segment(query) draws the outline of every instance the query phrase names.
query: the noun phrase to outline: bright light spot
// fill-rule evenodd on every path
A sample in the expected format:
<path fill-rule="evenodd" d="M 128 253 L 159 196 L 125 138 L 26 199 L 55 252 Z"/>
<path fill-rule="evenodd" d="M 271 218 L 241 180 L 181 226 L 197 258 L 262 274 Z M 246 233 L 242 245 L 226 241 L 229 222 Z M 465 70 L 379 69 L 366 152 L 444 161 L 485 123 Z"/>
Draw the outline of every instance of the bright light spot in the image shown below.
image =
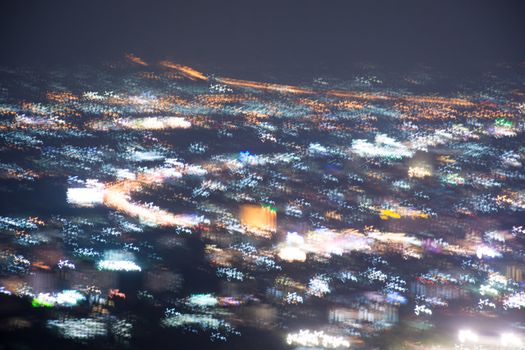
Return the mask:
<path fill-rule="evenodd" d="M 85 299 L 85 297 L 79 292 L 75 290 L 65 290 L 57 294 L 56 299 L 56 303 L 60 305 L 67 306 L 73 306 L 77 304 L 81 301 Z"/>
<path fill-rule="evenodd" d="M 105 259 L 98 262 L 96 267 L 100 270 L 117 271 L 141 271 L 141 267 L 136 264 L 133 260 L 132 254 L 126 252 L 114 251 L 107 251 L 104 255 Z"/>
<path fill-rule="evenodd" d="M 414 313 L 418 316 L 423 313 L 423 314 L 432 315 L 432 310 L 425 305 L 416 305 L 414 311 Z"/>
<path fill-rule="evenodd" d="M 194 306 L 203 307 L 214 306 L 218 304 L 218 300 L 217 298 L 210 294 L 193 294 L 195 295 L 191 295 L 188 299 L 188 304 Z"/>
<path fill-rule="evenodd" d="M 103 260 L 99 262 L 98 262 L 97 266 L 99 270 L 120 271 L 141 271 L 141 268 L 135 263 L 131 261 L 119 260 Z"/>
<path fill-rule="evenodd" d="M 190 128 L 191 124 L 190 122 L 181 117 L 144 117 L 146 118 L 123 119 L 119 121 L 121 126 L 128 129 L 139 130 L 160 130 L 164 129 L 185 128 Z"/>
<path fill-rule="evenodd" d="M 403 144 L 383 134 L 378 134 L 375 138 L 375 142 L 371 143 L 366 140 L 359 139 L 352 142 L 352 151 L 362 157 L 367 157 L 371 158 L 378 157 L 396 159 L 400 159 L 406 157 L 412 157 L 413 151 Z"/>
<path fill-rule="evenodd" d="M 74 205 L 82 207 L 92 207 L 98 204 L 102 204 L 104 197 L 104 192 L 103 187 L 96 187 L 92 188 L 69 188 L 67 191 L 67 202 Z"/>
<path fill-rule="evenodd" d="M 493 248 L 486 246 L 479 246 L 476 251 L 476 254 L 479 259 L 482 259 L 484 256 L 492 258 L 501 256 L 501 254 Z"/>
<path fill-rule="evenodd" d="M 523 342 L 522 341 L 520 337 L 519 337 L 515 334 L 508 332 L 504 332 L 506 333 L 502 333 L 500 338 L 501 344 L 502 346 L 511 347 L 517 346 L 521 346 Z"/>
<path fill-rule="evenodd" d="M 296 232 L 288 232 L 286 238 L 286 242 L 290 244 L 296 244 L 300 245 L 304 244 L 304 238 L 301 236 Z"/>
<path fill-rule="evenodd" d="M 306 259 L 306 252 L 300 248 L 291 246 L 287 246 L 281 248 L 278 253 L 279 258 L 283 260 L 291 262 L 296 261 L 304 262 Z"/>
<path fill-rule="evenodd" d="M 458 332 L 458 338 L 461 343 L 472 342 L 474 343 L 478 341 L 479 338 L 478 335 L 471 330 L 467 329 L 463 329 Z"/>
<path fill-rule="evenodd" d="M 350 347 L 350 342 L 344 338 L 339 336 L 332 336 L 324 333 L 324 331 L 319 331 L 301 330 L 297 333 L 289 333 L 286 338 L 286 342 L 290 345 L 297 345 L 309 347 L 317 347 L 321 346 L 327 348 Z"/>

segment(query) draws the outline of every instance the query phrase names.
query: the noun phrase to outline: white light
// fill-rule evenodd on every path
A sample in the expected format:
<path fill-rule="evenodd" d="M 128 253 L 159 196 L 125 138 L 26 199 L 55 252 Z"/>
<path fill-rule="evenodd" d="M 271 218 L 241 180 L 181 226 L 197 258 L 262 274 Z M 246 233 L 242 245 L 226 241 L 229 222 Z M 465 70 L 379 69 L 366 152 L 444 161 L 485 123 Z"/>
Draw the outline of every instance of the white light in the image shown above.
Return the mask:
<path fill-rule="evenodd" d="M 53 305 L 55 304 L 68 307 L 77 305 L 81 301 L 86 298 L 79 292 L 75 290 L 65 290 L 57 294 L 43 293 L 39 293 L 35 299 L 42 303 Z"/>
<path fill-rule="evenodd" d="M 131 160 L 140 162 L 143 161 L 153 161 L 165 159 L 163 155 L 153 151 L 136 151 L 129 156 Z"/>
<path fill-rule="evenodd" d="M 115 174 L 118 179 L 124 179 L 131 180 L 135 180 L 136 177 L 134 173 L 127 169 L 116 169 L 116 174 Z"/>
<path fill-rule="evenodd" d="M 311 278 L 308 285 L 307 293 L 318 297 L 322 297 L 326 294 L 330 293 L 331 292 L 327 279 L 322 276 L 317 276 L 312 278 Z"/>
<path fill-rule="evenodd" d="M 522 341 L 518 336 L 514 334 L 509 332 L 504 332 L 506 333 L 502 333 L 500 339 L 502 347 L 503 346 L 509 347 L 514 346 L 521 346 L 523 342 Z"/>
<path fill-rule="evenodd" d="M 210 294 L 193 294 L 195 295 L 191 295 L 188 299 L 188 304 L 195 306 L 203 307 L 214 306 L 218 304 L 218 302 L 217 298 Z"/>
<path fill-rule="evenodd" d="M 123 260 L 103 260 L 98 262 L 97 266 L 99 270 L 120 271 L 141 271 L 141 267 L 139 266 L 135 263 L 131 261 Z"/>
<path fill-rule="evenodd" d="M 56 330 L 64 337 L 70 339 L 86 339 L 107 335 L 107 324 L 105 320 L 90 318 L 82 318 L 80 319 L 69 319 L 51 320 L 47 321 L 47 326 Z"/>
<path fill-rule="evenodd" d="M 280 249 L 278 253 L 279 258 L 283 260 L 291 262 L 296 261 L 304 262 L 306 259 L 306 252 L 302 249 L 297 247 L 291 246 L 285 246 Z"/>
<path fill-rule="evenodd" d="M 97 204 L 102 204 L 103 202 L 104 193 L 103 188 L 97 187 L 92 188 L 69 188 L 67 191 L 67 202 L 71 204 L 83 207 L 91 207 Z"/>
<path fill-rule="evenodd" d="M 352 151 L 362 157 L 383 157 L 396 159 L 400 159 L 404 157 L 410 157 L 415 153 L 403 144 L 383 134 L 378 134 L 375 138 L 375 142 L 371 143 L 366 140 L 360 139 L 352 141 Z"/>
<path fill-rule="evenodd" d="M 429 315 L 432 315 L 432 310 L 425 305 L 416 305 L 415 310 L 414 308 L 414 313 L 418 316 L 422 313 Z"/>
<path fill-rule="evenodd" d="M 73 306 L 77 304 L 81 301 L 85 299 L 85 297 L 79 292 L 75 290 L 65 290 L 60 293 L 57 294 L 56 299 L 56 303 L 63 306 Z"/>
<path fill-rule="evenodd" d="M 516 293 L 509 296 L 503 303 L 505 309 L 510 308 L 515 308 L 520 309 L 525 306 L 525 292 L 519 292 L 521 293 Z"/>
<path fill-rule="evenodd" d="M 481 259 L 485 256 L 492 258 L 501 256 L 501 254 L 493 248 L 486 246 L 479 246 L 476 251 L 476 254 L 479 259 Z"/>
<path fill-rule="evenodd" d="M 468 329 L 462 329 L 464 330 L 460 330 L 458 334 L 458 338 L 461 343 L 472 342 L 477 342 L 479 338 L 477 334 L 472 331 Z"/>
<path fill-rule="evenodd" d="M 286 338 L 286 342 L 290 345 L 294 344 L 302 346 L 315 347 L 321 346 L 327 348 L 350 347 L 350 342 L 344 338 L 339 336 L 332 336 L 324 333 L 324 331 L 319 331 L 301 330 L 297 333 L 289 333 Z"/>
<path fill-rule="evenodd" d="M 317 155 L 327 155 L 328 153 L 328 149 L 325 147 L 318 143 L 311 143 L 309 146 L 308 151 L 310 154 Z"/>
<path fill-rule="evenodd" d="M 290 244 L 296 244 L 300 245 L 304 244 L 304 238 L 301 236 L 296 232 L 288 232 L 286 238 L 286 242 Z"/>

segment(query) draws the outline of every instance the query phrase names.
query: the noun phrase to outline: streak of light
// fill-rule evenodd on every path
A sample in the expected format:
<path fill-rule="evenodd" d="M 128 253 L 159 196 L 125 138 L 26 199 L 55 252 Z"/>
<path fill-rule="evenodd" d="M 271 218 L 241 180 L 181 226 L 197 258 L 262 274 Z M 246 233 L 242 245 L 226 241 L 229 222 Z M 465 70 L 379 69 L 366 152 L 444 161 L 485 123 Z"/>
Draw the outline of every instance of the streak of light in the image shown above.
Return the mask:
<path fill-rule="evenodd" d="M 143 185 L 158 183 L 171 176 L 180 176 L 181 173 L 173 172 L 173 169 L 159 169 L 161 170 L 142 173 L 137 175 L 136 180 L 130 179 L 125 179 L 114 183 L 107 186 L 104 192 L 103 204 L 111 208 L 123 212 L 130 216 L 135 217 L 146 224 L 157 226 L 177 226 L 190 227 L 198 224 L 199 219 L 190 215 L 176 215 L 157 207 L 144 205 L 132 202 L 130 195 L 133 192 L 140 191 Z"/>
<path fill-rule="evenodd" d="M 148 66 L 148 64 L 143 60 L 139 57 L 130 53 L 125 55 L 126 59 L 131 62 L 142 66 Z"/>
<path fill-rule="evenodd" d="M 177 70 L 180 73 L 186 77 L 192 80 L 199 80 L 208 81 L 208 77 L 207 77 L 202 73 L 190 67 L 174 63 L 174 62 L 169 61 L 165 60 L 167 61 L 161 61 L 159 64 L 164 67 Z"/>
<path fill-rule="evenodd" d="M 276 84 L 267 83 L 244 80 L 229 78 L 225 78 L 221 77 L 216 79 L 221 83 L 236 86 L 251 88 L 269 91 L 273 91 L 282 93 L 305 94 L 312 94 L 316 92 L 310 89 L 306 89 L 295 86 Z"/>

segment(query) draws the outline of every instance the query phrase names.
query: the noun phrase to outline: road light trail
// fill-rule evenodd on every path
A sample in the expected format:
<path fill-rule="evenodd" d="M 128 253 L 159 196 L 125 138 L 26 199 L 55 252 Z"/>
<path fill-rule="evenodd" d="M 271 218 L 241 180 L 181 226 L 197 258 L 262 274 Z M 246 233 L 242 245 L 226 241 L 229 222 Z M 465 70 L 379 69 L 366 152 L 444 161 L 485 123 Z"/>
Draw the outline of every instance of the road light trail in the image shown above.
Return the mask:
<path fill-rule="evenodd" d="M 174 62 L 169 61 L 165 60 L 167 61 L 161 61 L 159 64 L 164 67 L 177 70 L 180 73 L 186 77 L 192 80 L 199 80 L 208 81 L 209 79 L 207 76 L 200 72 L 190 67 L 174 63 Z"/>
<path fill-rule="evenodd" d="M 142 173 L 137 175 L 135 179 L 125 179 L 106 186 L 104 193 L 103 203 L 110 208 L 123 212 L 130 216 L 137 218 L 144 223 L 153 226 L 161 226 L 165 227 L 176 226 L 190 227 L 195 225 L 199 222 L 194 216 L 179 214 L 177 215 L 154 206 L 150 206 L 136 203 L 131 200 L 130 196 L 132 192 L 140 191 L 144 185 L 152 184 L 163 180 L 167 176 L 160 169 L 160 172 Z"/>

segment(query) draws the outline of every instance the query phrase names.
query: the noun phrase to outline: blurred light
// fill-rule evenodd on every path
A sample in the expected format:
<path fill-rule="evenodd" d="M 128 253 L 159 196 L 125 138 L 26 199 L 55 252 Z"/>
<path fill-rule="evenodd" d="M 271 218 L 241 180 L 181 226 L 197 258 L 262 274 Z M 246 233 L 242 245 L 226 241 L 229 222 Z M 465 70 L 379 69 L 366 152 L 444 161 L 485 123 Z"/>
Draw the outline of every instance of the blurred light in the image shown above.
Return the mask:
<path fill-rule="evenodd" d="M 523 342 L 522 341 L 517 335 L 509 332 L 504 332 L 506 333 L 502 333 L 500 339 L 502 347 L 503 346 L 508 347 L 521 346 Z"/>
<path fill-rule="evenodd" d="M 478 341 L 479 338 L 477 334 L 472 331 L 468 329 L 463 329 L 458 332 L 458 338 L 461 343 L 472 342 L 474 343 Z"/>
<path fill-rule="evenodd" d="M 135 263 L 131 261 L 123 260 L 103 260 L 98 262 L 97 266 L 99 270 L 120 271 L 141 271 L 141 267 L 139 266 Z"/>
<path fill-rule="evenodd" d="M 67 191 L 67 201 L 68 203 L 82 207 L 91 207 L 97 204 L 103 204 L 104 194 L 103 188 L 94 188 L 69 188 Z"/>
<path fill-rule="evenodd" d="M 317 347 L 321 346 L 327 348 L 350 347 L 350 342 L 344 338 L 339 336 L 332 336 L 324 333 L 324 331 L 319 331 L 301 330 L 297 333 L 289 333 L 286 338 L 286 342 L 290 345 L 297 345 L 309 347 Z"/>

